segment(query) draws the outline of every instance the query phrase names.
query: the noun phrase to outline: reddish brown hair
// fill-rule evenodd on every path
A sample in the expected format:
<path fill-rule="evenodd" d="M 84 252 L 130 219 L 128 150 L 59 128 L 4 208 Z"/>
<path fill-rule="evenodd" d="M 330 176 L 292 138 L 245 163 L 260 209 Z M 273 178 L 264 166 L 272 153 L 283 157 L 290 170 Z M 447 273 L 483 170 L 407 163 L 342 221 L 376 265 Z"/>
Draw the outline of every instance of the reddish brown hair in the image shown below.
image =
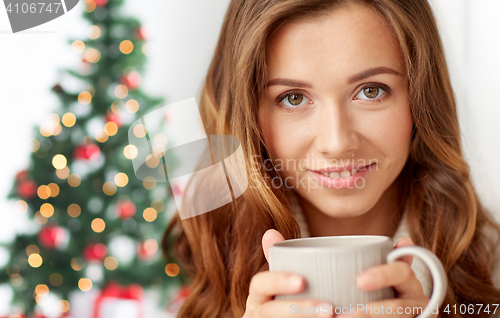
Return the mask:
<path fill-rule="evenodd" d="M 233 135 L 241 139 L 248 171 L 257 172 L 250 176 L 248 190 L 232 203 L 207 213 L 181 221 L 178 213 L 174 216 L 165 233 L 162 246 L 167 257 L 175 257 L 190 280 L 191 294 L 181 307 L 178 318 L 243 317 L 251 276 L 268 268 L 261 246 L 262 235 L 269 228 L 277 229 L 286 239 L 298 238 L 300 231 L 296 221 L 289 212 L 289 206 L 282 190 L 269 185 L 265 175 L 275 173 L 268 171 L 252 158 L 269 158 L 269 152 L 262 138 L 257 116 L 257 105 L 267 79 L 265 52 L 269 38 L 280 26 L 293 20 L 315 18 L 342 4 L 354 2 L 370 6 L 386 20 L 400 44 L 406 68 L 406 81 L 414 124 L 410 155 L 400 176 L 403 181 L 403 196 L 410 225 L 410 235 L 416 245 L 424 246 L 434 252 L 442 262 L 447 273 L 449 286 L 440 317 L 455 316 L 453 309 L 449 314 L 443 311 L 446 305 L 480 303 L 485 304 L 500 303 L 500 291 L 492 285 L 491 267 L 498 264 L 496 260 L 489 260 L 497 243 L 491 242 L 484 233 L 490 231 L 500 238 L 500 231 L 490 214 L 480 203 L 470 179 L 470 169 L 463 156 L 455 102 L 441 42 L 431 8 L 425 0 L 232 0 L 226 13 L 214 56 L 210 65 L 200 100 L 200 109 L 207 134 Z M 486 312 L 461 315 L 467 317 L 488 317 Z"/>

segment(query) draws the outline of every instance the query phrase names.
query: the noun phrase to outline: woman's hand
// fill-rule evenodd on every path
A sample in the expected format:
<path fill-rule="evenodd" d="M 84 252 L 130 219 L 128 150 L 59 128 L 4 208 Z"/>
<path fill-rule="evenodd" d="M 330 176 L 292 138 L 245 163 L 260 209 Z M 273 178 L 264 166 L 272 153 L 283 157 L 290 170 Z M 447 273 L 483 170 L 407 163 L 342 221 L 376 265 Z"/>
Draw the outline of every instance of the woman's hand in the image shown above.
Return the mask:
<path fill-rule="evenodd" d="M 306 315 L 309 317 L 332 317 L 331 313 L 331 305 L 321 301 L 312 299 L 302 300 L 275 300 L 273 299 L 276 294 L 292 294 L 300 292 L 305 287 L 305 282 L 303 277 L 297 274 L 286 272 L 275 272 L 265 271 L 260 272 L 253 276 L 250 284 L 249 293 L 246 304 L 246 309 L 243 318 L 262 318 L 271 317 L 275 318 L 286 317 L 292 317 L 296 318 L 298 313 L 298 308 L 311 308 L 318 307 L 316 313 L 320 312 L 324 314 L 315 316 L 311 315 Z M 264 234 L 262 240 L 262 246 L 266 258 L 269 262 L 268 251 L 270 246 L 285 239 L 278 231 L 271 229 Z"/>
<path fill-rule="evenodd" d="M 366 291 L 370 291 L 392 286 L 396 291 L 396 298 L 369 303 L 361 310 L 354 311 L 347 315 L 343 314 L 335 316 L 338 318 L 366 318 L 399 317 L 415 317 L 421 313 L 427 305 L 430 299 L 425 296 L 421 283 L 417 279 L 411 267 L 413 256 L 406 256 L 394 262 L 377 266 L 369 269 L 358 275 L 357 280 L 357 284 L 359 288 Z M 395 246 L 395 248 L 414 245 L 409 238 L 402 238 Z M 414 307 L 419 307 L 420 312 L 415 312 Z M 432 317 L 437 317 L 437 314 Z"/>

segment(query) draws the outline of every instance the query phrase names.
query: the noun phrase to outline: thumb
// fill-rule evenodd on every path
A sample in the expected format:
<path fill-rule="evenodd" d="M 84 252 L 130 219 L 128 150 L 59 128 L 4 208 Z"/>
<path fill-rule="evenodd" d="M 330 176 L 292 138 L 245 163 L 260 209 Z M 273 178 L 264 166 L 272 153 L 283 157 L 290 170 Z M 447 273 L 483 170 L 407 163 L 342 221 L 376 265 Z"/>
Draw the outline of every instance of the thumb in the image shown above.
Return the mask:
<path fill-rule="evenodd" d="M 262 238 L 262 247 L 267 261 L 269 264 L 269 247 L 273 245 L 278 242 L 286 240 L 284 238 L 277 230 L 273 229 L 268 229 L 264 234 Z"/>

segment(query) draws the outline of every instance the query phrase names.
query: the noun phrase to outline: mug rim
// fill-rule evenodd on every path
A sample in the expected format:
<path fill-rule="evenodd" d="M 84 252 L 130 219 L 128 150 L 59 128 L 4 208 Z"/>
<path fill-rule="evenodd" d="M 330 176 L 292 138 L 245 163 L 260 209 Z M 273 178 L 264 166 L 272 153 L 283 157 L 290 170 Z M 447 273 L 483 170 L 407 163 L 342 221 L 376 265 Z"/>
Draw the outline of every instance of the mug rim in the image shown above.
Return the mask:
<path fill-rule="evenodd" d="M 296 248 L 311 250 L 309 249 L 319 249 L 323 250 L 327 249 L 342 250 L 357 248 L 357 249 L 362 248 L 371 247 L 381 245 L 392 241 L 391 237 L 383 235 L 340 235 L 336 236 L 327 236 L 311 237 L 291 239 L 278 242 L 268 248 L 273 248 L 273 247 L 281 249 Z M 376 239 L 370 243 L 370 241 L 359 245 L 351 245 L 321 246 L 302 246 L 294 245 L 298 242 L 310 241 L 319 240 L 333 240 L 337 241 L 342 240 L 353 240 L 362 239 Z"/>

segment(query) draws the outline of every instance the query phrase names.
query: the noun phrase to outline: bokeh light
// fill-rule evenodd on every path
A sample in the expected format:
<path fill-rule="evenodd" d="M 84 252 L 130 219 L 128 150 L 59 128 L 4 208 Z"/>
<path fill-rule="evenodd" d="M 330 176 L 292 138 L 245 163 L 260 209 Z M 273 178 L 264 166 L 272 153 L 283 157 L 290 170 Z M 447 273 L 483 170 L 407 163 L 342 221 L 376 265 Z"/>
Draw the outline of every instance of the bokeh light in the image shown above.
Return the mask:
<path fill-rule="evenodd" d="M 65 156 L 61 154 L 58 154 L 53 157 L 52 162 L 53 166 L 57 169 L 63 169 L 66 165 L 67 164 L 67 160 Z"/>
<path fill-rule="evenodd" d="M 58 185 L 55 183 L 49 183 L 48 186 L 50 190 L 50 195 L 51 197 L 55 197 L 60 193 L 60 189 Z"/>
<path fill-rule="evenodd" d="M 106 195 L 110 196 L 115 194 L 117 190 L 116 184 L 110 181 L 108 181 L 103 184 L 103 191 Z"/>
<path fill-rule="evenodd" d="M 128 183 L 129 179 L 127 175 L 124 173 L 121 172 L 117 174 L 116 175 L 114 179 L 115 184 L 119 187 L 125 187 Z"/>
<path fill-rule="evenodd" d="M 87 34 L 89 38 L 94 40 L 98 38 L 101 34 L 101 30 L 98 26 L 94 25 L 92 26 L 90 26 L 87 31 Z"/>
<path fill-rule="evenodd" d="M 73 113 L 67 112 L 69 113 L 65 113 L 62 117 L 62 121 L 63 125 L 67 127 L 71 127 L 75 125 L 76 121 L 76 117 Z"/>
<path fill-rule="evenodd" d="M 153 190 L 156 186 L 157 183 L 155 178 L 151 176 L 148 176 L 144 178 L 143 183 L 144 188 L 148 190 Z"/>
<path fill-rule="evenodd" d="M 28 204 L 23 200 L 18 200 L 15 204 L 15 208 L 18 212 L 22 214 L 27 212 L 28 210 Z"/>
<path fill-rule="evenodd" d="M 127 86 L 120 84 L 121 85 L 117 85 L 114 90 L 114 93 L 116 97 L 121 99 L 125 98 L 128 94 L 128 90 Z"/>
<path fill-rule="evenodd" d="M 82 259 L 78 258 L 72 258 L 70 264 L 73 270 L 78 271 L 82 270 L 83 268 L 84 263 Z"/>
<path fill-rule="evenodd" d="M 49 187 L 45 185 L 42 185 L 38 187 L 37 192 L 38 196 L 42 199 L 44 200 L 49 198 L 51 193 L 51 191 Z"/>
<path fill-rule="evenodd" d="M 137 100 L 131 99 L 125 103 L 125 108 L 127 112 L 132 113 L 136 113 L 139 109 L 140 106 Z"/>
<path fill-rule="evenodd" d="M 132 42 L 128 40 L 125 40 L 121 42 L 119 47 L 121 52 L 124 54 L 130 54 L 133 50 L 134 46 Z"/>
<path fill-rule="evenodd" d="M 115 257 L 109 256 L 110 257 L 106 257 L 104 261 L 104 266 L 109 270 L 115 270 L 118 266 L 118 261 Z"/>
<path fill-rule="evenodd" d="M 78 217 L 81 213 L 81 209 L 79 205 L 74 203 L 69 205 L 67 211 L 70 216 L 74 218 Z"/>
<path fill-rule="evenodd" d="M 57 273 L 52 273 L 49 278 L 49 282 L 54 286 L 60 286 L 63 282 L 63 278 L 61 274 Z"/>
<path fill-rule="evenodd" d="M 92 95 L 87 91 L 82 91 L 78 96 L 78 100 L 80 104 L 85 105 L 89 104 L 90 103 L 92 99 Z"/>
<path fill-rule="evenodd" d="M 30 256 L 32 254 L 38 254 L 40 253 L 39 249 L 36 245 L 32 244 L 31 244 L 27 246 L 26 251 L 27 256 Z"/>
<path fill-rule="evenodd" d="M 80 185 L 81 181 L 81 179 L 79 175 L 72 173 L 68 178 L 68 184 L 73 187 L 76 187 Z"/>
<path fill-rule="evenodd" d="M 109 136 L 114 136 L 118 131 L 118 125 L 114 122 L 107 122 L 105 125 L 104 129 L 105 133 Z"/>
<path fill-rule="evenodd" d="M 180 269 L 178 265 L 174 263 L 170 263 L 166 265 L 165 270 L 166 274 L 171 277 L 174 277 L 178 275 L 180 271 Z"/>
<path fill-rule="evenodd" d="M 40 213 L 46 218 L 47 218 L 51 217 L 54 213 L 54 207 L 49 203 L 44 203 L 40 208 Z"/>
<path fill-rule="evenodd" d="M 106 142 L 109 138 L 108 133 L 107 135 L 104 129 L 99 129 L 95 134 L 95 138 L 98 142 L 102 143 Z"/>
<path fill-rule="evenodd" d="M 134 128 L 133 131 L 135 136 L 139 138 L 143 138 L 147 133 L 146 127 L 145 126 L 141 124 L 137 124 Z"/>
<path fill-rule="evenodd" d="M 81 278 L 78 283 L 78 287 L 81 288 L 79 289 L 85 292 L 90 291 L 92 288 L 92 281 L 90 279 L 86 278 Z"/>
<path fill-rule="evenodd" d="M 128 145 L 124 147 L 124 155 L 126 158 L 131 160 L 137 157 L 138 154 L 138 150 L 136 146 L 132 145 Z"/>
<path fill-rule="evenodd" d="M 61 179 L 65 179 L 69 176 L 70 172 L 69 168 L 67 166 L 62 169 L 57 169 L 56 171 L 56 175 Z"/>
<path fill-rule="evenodd" d="M 66 300 L 59 300 L 58 305 L 59 303 L 59 308 L 61 313 L 65 313 L 69 311 L 70 307 L 70 303 Z"/>
<path fill-rule="evenodd" d="M 84 42 L 79 40 L 77 40 L 73 42 L 71 46 L 71 49 L 74 54 L 80 54 L 84 52 L 85 46 Z"/>
<path fill-rule="evenodd" d="M 84 58 L 87 62 L 92 63 L 96 63 L 100 60 L 101 56 L 101 52 L 96 49 L 92 48 L 87 48 L 84 53 Z"/>
<path fill-rule="evenodd" d="M 148 222 L 152 222 L 156 220 L 157 216 L 157 212 L 154 208 L 148 207 L 150 208 L 146 208 L 143 212 L 143 218 Z"/>
<path fill-rule="evenodd" d="M 31 254 L 28 258 L 28 263 L 31 267 L 36 268 L 37 268 L 41 266 L 43 262 L 42 258 L 39 254 L 35 253 L 33 254 Z"/>
<path fill-rule="evenodd" d="M 91 223 L 91 227 L 94 232 L 99 233 L 103 232 L 105 228 L 105 223 L 103 219 L 99 218 L 95 218 Z"/>

